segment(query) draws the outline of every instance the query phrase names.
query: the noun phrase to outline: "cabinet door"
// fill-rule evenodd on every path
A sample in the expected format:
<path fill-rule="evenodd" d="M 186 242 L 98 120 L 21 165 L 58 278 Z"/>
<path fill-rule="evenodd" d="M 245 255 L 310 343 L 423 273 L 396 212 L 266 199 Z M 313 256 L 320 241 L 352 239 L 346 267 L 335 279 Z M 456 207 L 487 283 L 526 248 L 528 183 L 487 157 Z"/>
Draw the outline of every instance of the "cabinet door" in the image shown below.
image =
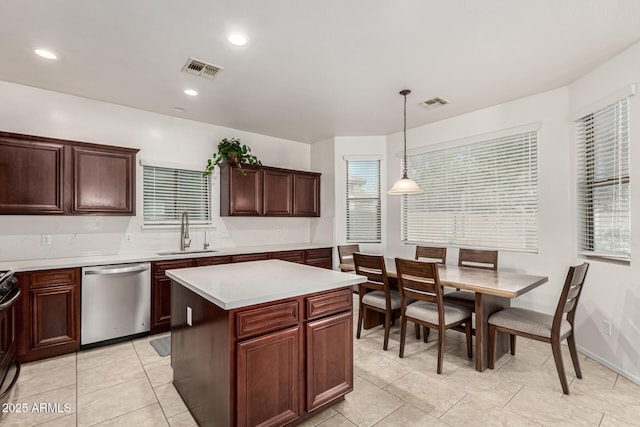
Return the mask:
<path fill-rule="evenodd" d="M 285 171 L 277 169 L 263 168 L 263 215 L 268 216 L 292 216 L 292 197 L 293 193 L 292 182 L 292 173 L 289 171 Z"/>
<path fill-rule="evenodd" d="M 300 373 L 301 369 L 300 332 L 300 326 L 292 328 L 251 339 L 237 344 L 237 426 L 281 426 L 298 418 L 300 414 Z"/>
<path fill-rule="evenodd" d="M 0 133 L 0 213 L 30 214 L 37 213 L 63 213 L 63 182 L 64 146 L 59 144 L 33 141 L 11 137 L 6 134 Z"/>
<path fill-rule="evenodd" d="M 31 289 L 31 351 L 43 350 L 49 348 L 54 348 L 64 345 L 70 345 L 76 352 L 79 348 L 79 293 L 76 285 L 65 285 Z"/>
<path fill-rule="evenodd" d="M 333 259 L 332 248 L 319 248 L 317 249 L 310 249 L 306 250 L 306 264 L 312 266 L 329 269 L 333 269 Z"/>
<path fill-rule="evenodd" d="M 151 318 L 150 333 L 154 334 L 155 333 L 165 332 L 170 329 L 171 313 L 171 279 L 164 275 L 153 278 L 152 295 Z"/>
<path fill-rule="evenodd" d="M 135 152 L 125 152 L 117 150 L 77 147 L 72 147 L 73 159 L 73 181 L 74 179 L 72 213 L 92 213 L 130 215 L 135 215 Z"/>
<path fill-rule="evenodd" d="M 164 274 L 166 270 L 191 267 L 193 264 L 193 259 L 184 259 L 180 260 L 174 260 L 154 262 L 152 268 L 154 276 L 152 280 L 151 297 L 151 316 L 150 333 L 155 334 L 169 331 L 171 326 L 171 279 Z"/>
<path fill-rule="evenodd" d="M 223 164 L 221 167 L 221 216 L 257 216 L 262 215 L 263 209 L 262 203 L 263 199 L 262 190 L 262 171 L 258 168 L 243 165 L 243 169 L 244 173 L 236 167 Z"/>
<path fill-rule="evenodd" d="M 307 391 L 307 411 L 311 411 L 336 398 L 347 393 L 353 389 L 353 341 L 352 312 L 344 313 L 308 323 L 306 327 Z"/>
<path fill-rule="evenodd" d="M 293 216 L 304 216 L 315 217 L 320 216 L 320 174 L 296 172 L 293 175 L 294 184 L 293 185 L 294 194 L 293 199 Z"/>

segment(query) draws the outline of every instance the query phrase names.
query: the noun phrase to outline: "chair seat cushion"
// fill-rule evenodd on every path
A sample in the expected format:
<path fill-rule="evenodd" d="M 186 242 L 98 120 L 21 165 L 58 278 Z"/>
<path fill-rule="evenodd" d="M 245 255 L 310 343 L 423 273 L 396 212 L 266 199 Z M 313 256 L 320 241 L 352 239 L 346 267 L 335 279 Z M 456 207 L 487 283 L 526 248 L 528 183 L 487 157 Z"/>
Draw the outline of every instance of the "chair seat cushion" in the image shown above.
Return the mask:
<path fill-rule="evenodd" d="M 382 291 L 373 291 L 365 294 L 362 299 L 363 304 L 373 306 L 381 309 L 386 310 L 386 306 L 385 293 Z M 401 304 L 400 296 L 398 290 L 391 290 L 390 293 L 391 310 L 398 309 L 400 308 Z"/>
<path fill-rule="evenodd" d="M 552 315 L 538 312 L 521 308 L 506 308 L 490 316 L 488 320 L 489 324 L 542 337 L 551 338 L 551 331 L 553 319 Z M 571 325 L 566 319 L 562 319 L 560 334 L 561 339 L 567 336 L 571 331 Z"/>
<path fill-rule="evenodd" d="M 446 293 L 443 297 L 444 300 L 449 302 L 460 301 L 469 302 L 475 304 L 475 293 L 468 291 L 453 291 L 455 292 Z"/>
<path fill-rule="evenodd" d="M 428 323 L 435 324 L 439 324 L 437 303 L 423 301 L 419 301 L 407 306 L 405 313 L 406 316 L 424 321 Z M 445 326 L 454 323 L 458 322 L 466 318 L 471 317 L 471 311 L 464 307 L 445 303 L 444 308 Z"/>

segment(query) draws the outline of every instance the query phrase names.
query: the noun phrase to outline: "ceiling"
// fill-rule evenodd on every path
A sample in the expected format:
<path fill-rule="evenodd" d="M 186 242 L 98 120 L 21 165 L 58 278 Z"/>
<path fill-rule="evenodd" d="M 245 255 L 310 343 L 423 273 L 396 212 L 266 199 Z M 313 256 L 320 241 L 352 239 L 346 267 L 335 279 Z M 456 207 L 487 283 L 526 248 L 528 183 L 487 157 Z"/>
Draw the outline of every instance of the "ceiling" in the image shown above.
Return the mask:
<path fill-rule="evenodd" d="M 319 0 L 189 0 L 12 0 L 0 2 L 0 79 L 227 127 L 309 143 L 335 136 L 387 135 L 402 129 L 402 97 L 397 93 L 406 87 L 413 91 L 408 98 L 408 128 L 566 85 L 640 39 L 640 0 L 447 0 Z M 180 72 L 190 56 L 225 68 L 212 80 Z M 229 33 L 240 31 L 249 37 L 249 45 L 238 49 L 226 40 Z M 418 104 L 434 97 L 446 98 L 450 104 L 430 111 Z M 35 56 L 33 49 L 45 47 L 59 55 L 55 62 Z M 197 89 L 198 97 L 187 97 L 182 91 L 187 88 Z"/>

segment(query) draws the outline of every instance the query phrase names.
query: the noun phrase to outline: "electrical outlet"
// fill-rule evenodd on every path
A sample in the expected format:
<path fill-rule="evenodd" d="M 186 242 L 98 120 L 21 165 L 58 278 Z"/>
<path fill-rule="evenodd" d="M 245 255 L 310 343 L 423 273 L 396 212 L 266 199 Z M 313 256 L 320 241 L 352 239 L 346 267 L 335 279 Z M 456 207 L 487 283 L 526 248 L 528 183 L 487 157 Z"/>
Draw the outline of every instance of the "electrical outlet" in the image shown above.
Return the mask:
<path fill-rule="evenodd" d="M 607 336 L 611 336 L 612 334 L 612 325 L 610 321 L 608 320 L 604 320 L 603 323 L 603 333 Z"/>
<path fill-rule="evenodd" d="M 44 246 L 50 246 L 51 242 L 51 235 L 41 235 L 41 245 Z"/>
<path fill-rule="evenodd" d="M 131 242 L 132 240 L 132 234 L 130 233 L 126 233 L 125 236 L 125 241 L 127 242 Z"/>
<path fill-rule="evenodd" d="M 220 233 L 219 236 L 222 239 L 230 239 L 231 237 L 231 232 L 229 231 L 224 231 Z"/>

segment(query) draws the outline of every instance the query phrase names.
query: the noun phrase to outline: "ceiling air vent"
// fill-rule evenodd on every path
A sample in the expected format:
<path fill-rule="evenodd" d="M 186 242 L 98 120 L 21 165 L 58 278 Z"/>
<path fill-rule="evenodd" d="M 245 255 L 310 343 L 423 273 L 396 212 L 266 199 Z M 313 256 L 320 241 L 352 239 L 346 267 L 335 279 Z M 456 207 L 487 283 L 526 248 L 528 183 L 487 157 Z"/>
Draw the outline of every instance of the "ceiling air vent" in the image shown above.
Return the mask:
<path fill-rule="evenodd" d="M 217 76 L 217 74 L 223 70 L 223 68 L 194 58 L 190 57 L 182 69 L 182 71 L 187 73 L 212 79 Z"/>
<path fill-rule="evenodd" d="M 420 104 L 421 105 L 425 108 L 430 109 L 436 108 L 447 104 L 448 104 L 448 100 L 438 97 L 425 101 Z"/>

